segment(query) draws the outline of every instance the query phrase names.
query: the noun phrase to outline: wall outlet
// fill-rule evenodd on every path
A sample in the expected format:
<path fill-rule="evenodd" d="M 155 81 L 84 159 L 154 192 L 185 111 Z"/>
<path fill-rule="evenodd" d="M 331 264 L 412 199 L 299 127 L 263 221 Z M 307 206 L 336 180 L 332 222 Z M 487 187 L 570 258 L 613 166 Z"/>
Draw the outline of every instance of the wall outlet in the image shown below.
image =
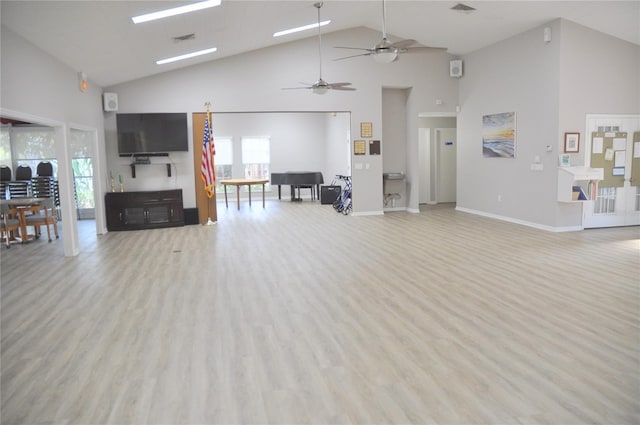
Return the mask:
<path fill-rule="evenodd" d="M 497 197 L 498 202 L 501 202 L 502 201 L 502 197 L 503 196 L 499 195 Z"/>
<path fill-rule="evenodd" d="M 543 164 L 541 163 L 533 163 L 532 165 L 531 163 L 530 169 L 533 171 L 543 171 Z"/>

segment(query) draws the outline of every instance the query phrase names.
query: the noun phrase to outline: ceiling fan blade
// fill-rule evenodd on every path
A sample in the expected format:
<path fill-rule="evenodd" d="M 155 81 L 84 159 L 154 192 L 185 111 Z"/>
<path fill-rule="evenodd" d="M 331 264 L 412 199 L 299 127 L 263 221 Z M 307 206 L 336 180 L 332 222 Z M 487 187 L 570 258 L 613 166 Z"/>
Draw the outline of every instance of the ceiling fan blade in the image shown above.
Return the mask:
<path fill-rule="evenodd" d="M 330 83 L 329 85 L 333 88 L 342 87 L 352 85 L 352 83 L 348 82 L 340 82 L 336 83 Z"/>
<path fill-rule="evenodd" d="M 368 56 L 373 54 L 373 52 L 369 51 L 370 52 L 360 54 L 343 57 L 339 58 L 333 59 L 334 61 L 346 59 L 362 56 Z"/>
<path fill-rule="evenodd" d="M 342 86 L 335 87 L 332 85 L 331 84 L 331 88 L 332 90 L 345 91 L 356 91 L 356 89 L 352 87 L 348 87 Z"/>
<path fill-rule="evenodd" d="M 431 47 L 422 46 L 418 46 L 414 47 L 401 48 L 398 53 L 416 53 L 431 52 L 446 51 L 447 49 L 448 48 Z"/>
<path fill-rule="evenodd" d="M 402 49 L 403 48 L 407 48 L 417 43 L 416 40 L 410 39 L 404 39 L 406 40 L 401 40 L 391 43 L 389 47 L 398 48 Z"/>
<path fill-rule="evenodd" d="M 282 88 L 282 90 L 291 90 L 306 89 L 310 89 L 314 88 L 310 86 L 308 87 L 292 87 Z"/>
<path fill-rule="evenodd" d="M 334 46 L 334 48 L 347 49 L 358 50 L 362 50 L 369 51 L 373 49 L 366 48 L 352 47 L 338 46 Z"/>

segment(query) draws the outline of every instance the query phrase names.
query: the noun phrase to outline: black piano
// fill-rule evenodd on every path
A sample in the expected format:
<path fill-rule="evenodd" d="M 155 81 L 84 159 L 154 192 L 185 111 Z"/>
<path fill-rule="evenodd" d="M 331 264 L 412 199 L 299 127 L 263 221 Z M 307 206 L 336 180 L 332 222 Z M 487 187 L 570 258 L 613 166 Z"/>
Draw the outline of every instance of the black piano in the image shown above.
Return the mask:
<path fill-rule="evenodd" d="M 307 188 L 311 189 L 312 196 L 312 200 L 315 199 L 314 193 L 319 194 L 319 186 L 324 183 L 322 172 L 286 172 L 282 173 L 271 173 L 271 185 L 278 185 L 278 199 L 281 199 L 281 185 L 289 185 L 291 188 L 291 201 L 300 201 L 300 188 Z M 298 195 L 296 199 L 295 192 L 296 187 L 298 191 Z"/>

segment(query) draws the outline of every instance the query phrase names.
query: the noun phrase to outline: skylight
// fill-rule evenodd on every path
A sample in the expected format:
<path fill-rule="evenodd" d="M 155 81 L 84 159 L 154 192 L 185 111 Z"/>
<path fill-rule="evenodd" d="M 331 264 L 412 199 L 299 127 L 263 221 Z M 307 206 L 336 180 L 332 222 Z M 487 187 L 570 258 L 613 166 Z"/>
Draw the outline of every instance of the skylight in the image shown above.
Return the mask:
<path fill-rule="evenodd" d="M 187 13 L 221 5 L 221 0 L 207 0 L 182 6 L 141 15 L 130 18 L 136 24 L 151 21 L 181 14 Z"/>
<path fill-rule="evenodd" d="M 316 23 L 303 26 L 286 30 L 281 31 L 273 33 L 273 37 L 277 37 L 293 33 L 317 28 L 328 24 L 332 21 L 331 20 L 327 20 L 319 23 L 320 24 Z"/>
<path fill-rule="evenodd" d="M 217 51 L 217 47 L 212 47 L 214 48 L 210 48 L 189 53 L 181 55 L 160 60 L 156 61 L 156 64 L 160 65 L 169 63 L 190 58 L 206 54 L 212 53 Z"/>

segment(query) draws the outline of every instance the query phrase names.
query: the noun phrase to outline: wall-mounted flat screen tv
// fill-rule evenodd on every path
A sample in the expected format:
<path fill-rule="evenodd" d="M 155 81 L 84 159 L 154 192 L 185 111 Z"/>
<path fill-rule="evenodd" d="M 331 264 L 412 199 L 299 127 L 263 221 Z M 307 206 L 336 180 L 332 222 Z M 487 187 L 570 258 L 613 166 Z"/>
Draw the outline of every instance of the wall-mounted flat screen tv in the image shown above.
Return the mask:
<path fill-rule="evenodd" d="M 186 113 L 125 113 L 127 114 L 116 114 L 118 147 L 119 156 L 166 154 L 172 152 L 188 151 L 188 129 Z"/>

